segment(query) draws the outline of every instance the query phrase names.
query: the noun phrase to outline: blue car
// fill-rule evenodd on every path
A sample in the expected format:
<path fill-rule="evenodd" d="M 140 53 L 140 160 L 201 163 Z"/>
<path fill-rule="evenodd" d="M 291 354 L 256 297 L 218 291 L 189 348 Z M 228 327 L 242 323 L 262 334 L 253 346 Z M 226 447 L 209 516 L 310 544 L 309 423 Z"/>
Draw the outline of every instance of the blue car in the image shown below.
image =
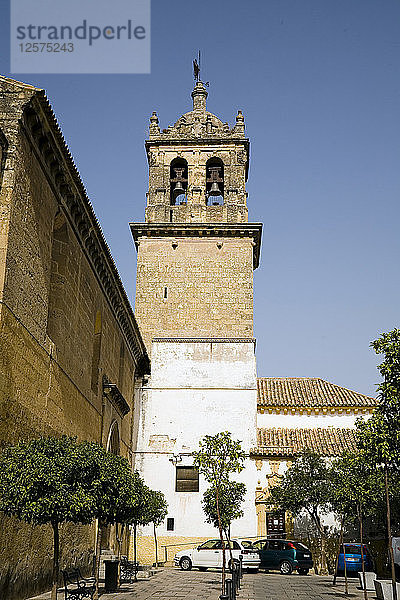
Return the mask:
<path fill-rule="evenodd" d="M 341 546 L 338 563 L 338 574 L 344 574 L 344 549 L 346 556 L 346 572 L 358 572 L 362 571 L 361 543 L 346 543 Z M 374 566 L 370 552 L 367 546 L 363 543 L 363 552 L 365 571 L 373 571 Z"/>

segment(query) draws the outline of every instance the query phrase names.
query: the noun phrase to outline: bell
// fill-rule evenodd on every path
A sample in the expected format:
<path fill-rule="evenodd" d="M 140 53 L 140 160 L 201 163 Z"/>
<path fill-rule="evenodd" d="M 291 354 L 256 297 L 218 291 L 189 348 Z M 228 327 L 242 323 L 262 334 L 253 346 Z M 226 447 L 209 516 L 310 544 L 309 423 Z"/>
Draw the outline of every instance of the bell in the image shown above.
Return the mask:
<path fill-rule="evenodd" d="M 211 196 L 218 196 L 222 195 L 222 193 L 216 181 L 215 180 L 212 184 L 208 195 Z"/>
<path fill-rule="evenodd" d="M 181 181 L 177 181 L 173 191 L 174 191 L 175 194 L 180 194 L 184 192 L 184 189 Z"/>

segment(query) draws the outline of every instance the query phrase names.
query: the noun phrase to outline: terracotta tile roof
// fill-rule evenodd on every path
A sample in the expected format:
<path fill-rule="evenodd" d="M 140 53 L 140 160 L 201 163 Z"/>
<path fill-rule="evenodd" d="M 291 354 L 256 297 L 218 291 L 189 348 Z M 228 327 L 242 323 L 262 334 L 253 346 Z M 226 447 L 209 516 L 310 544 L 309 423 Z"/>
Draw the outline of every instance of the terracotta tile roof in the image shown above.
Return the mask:
<path fill-rule="evenodd" d="M 257 431 L 257 440 L 258 446 L 250 451 L 252 456 L 289 456 L 297 454 L 306 448 L 327 456 L 336 456 L 346 451 L 354 450 L 355 446 L 355 430 L 348 428 L 338 428 L 329 427 L 325 428 L 259 428 Z"/>
<path fill-rule="evenodd" d="M 323 380 L 319 378 L 308 378 L 284 377 L 280 378 L 270 377 L 266 377 L 257 379 L 258 395 L 258 408 L 273 408 L 271 407 L 304 409 L 327 408 L 360 408 L 375 407 L 378 401 L 375 399 Z"/>

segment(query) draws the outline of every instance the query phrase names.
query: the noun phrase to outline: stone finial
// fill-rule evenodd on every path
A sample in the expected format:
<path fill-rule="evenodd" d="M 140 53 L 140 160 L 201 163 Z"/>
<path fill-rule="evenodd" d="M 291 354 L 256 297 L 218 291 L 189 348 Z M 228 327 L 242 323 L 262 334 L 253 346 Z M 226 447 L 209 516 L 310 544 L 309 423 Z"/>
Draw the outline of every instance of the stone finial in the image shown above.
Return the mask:
<path fill-rule="evenodd" d="M 152 135 L 160 133 L 159 120 L 156 111 L 153 111 L 153 112 L 150 118 L 150 135 Z"/>
<path fill-rule="evenodd" d="M 194 89 L 191 95 L 193 99 L 193 111 L 199 111 L 206 112 L 206 101 L 208 93 L 202 81 L 197 81 L 195 85 Z"/>
<path fill-rule="evenodd" d="M 238 115 L 237 113 L 236 120 L 235 131 L 238 133 L 243 133 L 244 135 L 245 128 L 244 117 L 241 110 L 238 110 Z"/>

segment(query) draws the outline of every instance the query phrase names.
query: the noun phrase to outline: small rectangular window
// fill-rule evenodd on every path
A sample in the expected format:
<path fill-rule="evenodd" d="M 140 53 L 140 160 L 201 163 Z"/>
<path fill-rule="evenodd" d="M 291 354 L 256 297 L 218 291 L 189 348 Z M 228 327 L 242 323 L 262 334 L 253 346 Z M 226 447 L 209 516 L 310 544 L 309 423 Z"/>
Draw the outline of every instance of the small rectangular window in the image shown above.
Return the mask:
<path fill-rule="evenodd" d="M 164 287 L 164 299 L 166 299 L 168 294 L 168 290 L 167 287 Z"/>
<path fill-rule="evenodd" d="M 199 492 L 199 473 L 198 468 L 194 467 L 184 467 L 176 466 L 176 492 Z"/>
<path fill-rule="evenodd" d="M 167 531 L 174 531 L 174 518 L 167 518 Z"/>

